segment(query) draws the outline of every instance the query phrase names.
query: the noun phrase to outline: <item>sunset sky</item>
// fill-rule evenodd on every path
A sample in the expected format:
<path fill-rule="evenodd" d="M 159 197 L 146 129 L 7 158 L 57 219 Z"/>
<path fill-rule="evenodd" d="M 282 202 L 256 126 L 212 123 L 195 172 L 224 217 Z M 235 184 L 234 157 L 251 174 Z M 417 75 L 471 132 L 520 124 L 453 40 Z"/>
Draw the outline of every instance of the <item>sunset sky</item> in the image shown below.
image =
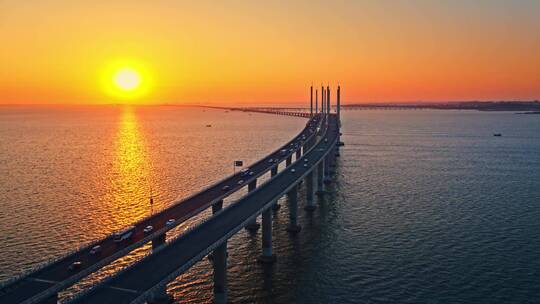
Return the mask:
<path fill-rule="evenodd" d="M 106 1 L 0 0 L 0 104 L 85 103 L 91 104 L 124 102 L 143 103 L 297 103 L 306 100 L 309 84 L 342 83 L 345 102 L 360 102 L 540 99 L 540 0 L 504 0 L 317 1 Z M 137 85 L 140 77 L 143 85 L 127 98 L 113 91 Z M 137 71 L 135 75 L 124 71 L 125 67 Z M 114 82 L 113 77 L 121 78 L 120 84 Z"/>

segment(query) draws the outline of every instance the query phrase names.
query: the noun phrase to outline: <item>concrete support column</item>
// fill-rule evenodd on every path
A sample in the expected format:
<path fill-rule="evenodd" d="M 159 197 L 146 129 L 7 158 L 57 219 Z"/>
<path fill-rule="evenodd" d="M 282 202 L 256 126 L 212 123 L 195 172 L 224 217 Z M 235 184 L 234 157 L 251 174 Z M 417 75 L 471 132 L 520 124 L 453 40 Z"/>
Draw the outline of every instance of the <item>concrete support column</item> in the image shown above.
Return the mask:
<path fill-rule="evenodd" d="M 264 210 L 262 214 L 262 252 L 261 256 L 259 256 L 258 260 L 263 263 L 271 263 L 275 261 L 275 256 L 272 250 L 272 213 L 269 207 L 268 209 Z"/>
<path fill-rule="evenodd" d="M 163 288 L 158 289 L 152 293 L 153 294 L 149 297 L 147 302 L 150 304 L 165 304 L 172 303 L 173 299 L 172 296 L 168 294 L 166 290 L 166 286 L 161 287 Z M 152 251 L 157 250 L 157 249 L 165 244 L 166 236 L 166 234 L 162 234 L 152 240 Z"/>
<path fill-rule="evenodd" d="M 325 189 L 324 184 L 324 169 L 325 167 L 324 163 L 325 161 L 323 157 L 323 160 L 320 162 L 319 163 L 317 167 L 317 194 L 320 195 L 324 194 Z"/>
<path fill-rule="evenodd" d="M 152 240 L 152 249 L 155 250 L 161 246 L 165 244 L 166 240 L 166 234 L 162 234 L 157 237 L 153 239 Z"/>
<path fill-rule="evenodd" d="M 278 171 L 278 167 L 276 164 L 275 166 L 271 168 L 271 177 L 275 177 L 273 176 L 277 175 Z"/>
<path fill-rule="evenodd" d="M 292 162 L 292 155 L 289 155 L 286 159 L 286 167 L 290 166 Z"/>
<path fill-rule="evenodd" d="M 257 221 L 255 217 L 251 222 L 247 224 L 246 229 L 250 231 L 251 232 L 255 232 L 259 229 L 260 225 Z M 257 181 L 256 179 L 254 180 L 248 184 L 248 192 L 251 192 L 255 190 L 256 188 Z"/>
<path fill-rule="evenodd" d="M 305 207 L 303 208 L 307 211 L 312 211 L 316 209 L 316 207 L 314 199 L 314 189 L 313 185 L 314 175 L 314 170 L 310 171 L 305 178 L 306 182 L 306 197 L 307 203 Z"/>
<path fill-rule="evenodd" d="M 222 209 L 223 205 L 223 200 L 219 200 L 219 201 L 213 204 L 212 207 L 212 212 L 213 216 L 215 214 Z"/>
<path fill-rule="evenodd" d="M 225 242 L 215 249 L 213 255 L 213 264 L 214 272 L 213 274 L 214 284 L 213 288 L 214 292 L 214 303 L 219 304 L 223 304 L 227 303 L 227 242 Z"/>
<path fill-rule="evenodd" d="M 297 222 L 298 204 L 298 185 L 294 185 L 292 189 L 288 192 L 289 210 L 289 224 L 286 229 L 288 232 L 295 233 L 299 232 L 301 229 Z"/>
<path fill-rule="evenodd" d="M 297 149 L 296 152 L 296 157 L 295 159 L 297 160 L 301 158 L 302 154 L 302 149 L 301 147 Z"/>
<path fill-rule="evenodd" d="M 311 140 L 310 140 L 305 143 L 304 144 L 302 148 L 302 153 L 303 155 L 306 154 L 309 149 L 310 149 L 311 145 Z"/>
<path fill-rule="evenodd" d="M 324 183 L 327 184 L 331 183 L 331 174 L 330 169 L 332 154 L 331 150 L 325 157 L 325 166 Z"/>

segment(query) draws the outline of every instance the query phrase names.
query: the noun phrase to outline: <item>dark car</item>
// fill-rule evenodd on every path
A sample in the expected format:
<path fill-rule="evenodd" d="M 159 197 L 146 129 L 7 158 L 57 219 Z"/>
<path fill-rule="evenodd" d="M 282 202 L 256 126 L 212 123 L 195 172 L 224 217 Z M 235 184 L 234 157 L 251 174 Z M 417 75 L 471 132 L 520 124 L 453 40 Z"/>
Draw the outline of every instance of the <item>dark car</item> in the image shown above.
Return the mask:
<path fill-rule="evenodd" d="M 76 261 L 72 263 L 68 268 L 70 271 L 74 271 L 80 269 L 82 266 L 82 262 L 78 261 Z"/>

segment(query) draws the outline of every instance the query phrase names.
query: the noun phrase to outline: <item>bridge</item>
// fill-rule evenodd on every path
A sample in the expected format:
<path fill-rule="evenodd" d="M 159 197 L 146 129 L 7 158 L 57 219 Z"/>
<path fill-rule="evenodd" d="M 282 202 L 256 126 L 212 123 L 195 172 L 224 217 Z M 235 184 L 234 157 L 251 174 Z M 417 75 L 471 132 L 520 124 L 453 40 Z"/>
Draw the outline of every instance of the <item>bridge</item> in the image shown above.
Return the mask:
<path fill-rule="evenodd" d="M 337 113 L 331 113 L 330 88 L 322 88 L 320 112 L 317 92 L 314 105 L 312 86 L 310 111 L 297 115 L 292 111 L 273 111 L 269 109 L 257 109 L 252 112 L 309 117 L 307 124 L 301 132 L 286 144 L 250 166 L 248 171 L 236 173 L 222 180 L 158 213 L 143 219 L 133 225 L 133 234 L 127 239 L 117 243 L 111 235 L 80 248 L 65 256 L 10 281 L 0 286 L 0 303 L 57 303 L 59 292 L 106 265 L 149 242 L 152 242 L 152 253 L 133 265 L 121 271 L 74 298 L 70 303 L 143 303 L 147 301 L 157 303 L 170 301 L 165 289 L 166 284 L 186 270 L 192 265 L 209 254 L 213 257 L 215 302 L 224 304 L 227 299 L 226 274 L 227 255 L 226 250 L 227 239 L 243 228 L 256 231 L 260 228 L 257 217 L 262 216 L 262 253 L 259 261 L 266 263 L 273 262 L 271 227 L 272 209 L 278 208 L 277 201 L 283 194 L 289 197 L 290 222 L 286 229 L 293 234 L 301 229 L 297 223 L 298 195 L 298 184 L 305 180 L 307 192 L 306 210 L 316 209 L 314 194 L 324 195 L 325 183 L 331 182 L 331 171 L 340 146 L 340 88 L 337 89 Z M 208 208 L 212 208 L 212 216 L 174 240 L 165 242 L 167 232 L 188 219 Z M 223 199 L 247 185 L 249 194 L 223 209 Z M 257 179 L 270 171 L 271 178 L 257 188 Z M 101 252 L 92 255 L 89 251 L 96 245 L 101 246 Z M 285 169 L 278 173 L 279 165 L 285 161 Z M 143 230 L 149 226 L 154 227 L 150 233 Z M 76 269 L 69 269 L 76 262 L 80 266 Z"/>

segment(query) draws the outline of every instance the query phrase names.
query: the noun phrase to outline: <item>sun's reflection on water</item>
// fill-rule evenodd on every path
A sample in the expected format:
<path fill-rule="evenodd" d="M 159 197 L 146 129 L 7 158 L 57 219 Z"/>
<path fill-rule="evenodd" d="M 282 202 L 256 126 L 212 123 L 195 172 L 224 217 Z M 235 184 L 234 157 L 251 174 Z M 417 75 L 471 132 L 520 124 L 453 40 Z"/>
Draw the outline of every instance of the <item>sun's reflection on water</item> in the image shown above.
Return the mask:
<path fill-rule="evenodd" d="M 141 218 L 150 214 L 152 208 L 149 198 L 151 194 L 154 180 L 151 159 L 146 141 L 139 125 L 139 120 L 137 116 L 136 109 L 132 107 L 124 108 L 120 117 L 118 129 L 114 144 L 112 164 L 108 194 L 109 198 L 111 216 L 115 226 L 125 226 Z"/>

